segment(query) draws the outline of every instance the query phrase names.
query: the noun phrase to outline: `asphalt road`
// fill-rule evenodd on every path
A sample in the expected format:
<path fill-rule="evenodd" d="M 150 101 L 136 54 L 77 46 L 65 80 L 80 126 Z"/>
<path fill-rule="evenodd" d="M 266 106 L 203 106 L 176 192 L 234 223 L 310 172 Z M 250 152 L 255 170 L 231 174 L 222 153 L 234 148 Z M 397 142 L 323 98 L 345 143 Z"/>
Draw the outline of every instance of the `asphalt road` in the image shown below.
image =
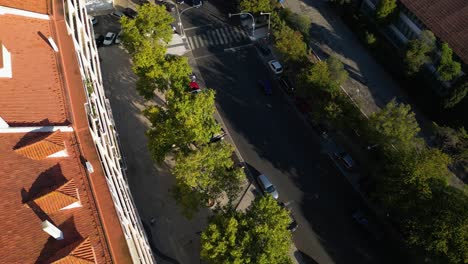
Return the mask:
<path fill-rule="evenodd" d="M 294 233 L 294 241 L 298 249 L 318 263 L 393 263 L 391 254 L 382 243 L 374 243 L 353 221 L 351 215 L 357 209 L 365 208 L 364 203 L 334 164 L 327 154 L 322 151 L 321 139 L 312 133 L 292 108 L 278 87 L 274 87 L 272 96 L 265 96 L 255 83 L 260 79 L 273 79 L 272 75 L 260 59 L 255 49 L 249 45 L 234 52 L 230 51 L 225 52 L 219 47 L 202 47 L 193 49 L 193 55 L 207 87 L 215 89 L 217 93 L 217 106 L 240 152 L 254 174 L 265 173 L 277 187 L 281 201 L 290 203 L 295 217 L 301 227 Z M 210 30 L 214 26 L 229 22 L 232 27 L 236 22 L 219 18 L 226 15 L 226 10 L 219 11 L 209 2 L 205 1 L 203 8 L 186 11 L 183 19 L 185 28 L 195 28 L 194 32 L 187 31 L 187 37 L 204 34 L 205 30 Z"/>

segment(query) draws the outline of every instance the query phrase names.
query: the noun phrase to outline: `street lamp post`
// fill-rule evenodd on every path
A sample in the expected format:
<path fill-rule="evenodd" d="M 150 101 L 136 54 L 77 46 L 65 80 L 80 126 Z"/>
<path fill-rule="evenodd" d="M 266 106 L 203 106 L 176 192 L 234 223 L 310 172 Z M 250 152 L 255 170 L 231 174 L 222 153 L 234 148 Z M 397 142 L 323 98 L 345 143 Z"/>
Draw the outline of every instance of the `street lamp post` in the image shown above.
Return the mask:
<path fill-rule="evenodd" d="M 188 10 L 197 7 L 195 6 L 194 6 L 184 9 L 180 12 L 179 13 L 179 9 L 177 5 L 176 4 L 176 8 L 179 22 L 178 23 L 179 26 L 181 31 L 181 35 L 184 39 L 185 37 L 185 33 L 183 28 L 182 19 L 181 21 L 181 16 L 184 12 Z"/>
<path fill-rule="evenodd" d="M 269 37 L 270 33 L 270 23 L 271 13 L 265 12 L 260 12 L 260 15 L 268 15 L 268 30 L 267 37 Z"/>
<path fill-rule="evenodd" d="M 242 12 L 234 14 L 229 13 L 228 15 L 230 19 L 232 16 L 236 16 L 240 15 L 238 16 L 245 14 L 249 15 L 252 19 L 252 39 L 255 39 L 255 34 L 254 36 L 255 30 L 255 22 L 254 17 L 251 13 L 245 12 Z"/>

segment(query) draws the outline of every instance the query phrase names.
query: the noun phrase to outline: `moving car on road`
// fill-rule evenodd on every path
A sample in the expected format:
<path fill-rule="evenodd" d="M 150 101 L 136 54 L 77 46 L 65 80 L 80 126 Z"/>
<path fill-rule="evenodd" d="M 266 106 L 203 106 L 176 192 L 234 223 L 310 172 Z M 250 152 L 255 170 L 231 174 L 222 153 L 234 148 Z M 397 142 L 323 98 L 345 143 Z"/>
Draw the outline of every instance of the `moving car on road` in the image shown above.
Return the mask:
<path fill-rule="evenodd" d="M 344 152 L 334 153 L 334 154 L 336 158 L 340 161 L 347 170 L 354 170 L 356 166 L 355 167 L 355 163 L 351 156 L 347 153 L 343 151 Z"/>
<path fill-rule="evenodd" d="M 283 72 L 283 68 L 281 64 L 276 60 L 272 60 L 268 62 L 268 64 L 273 72 L 276 74 L 281 74 Z"/>
<path fill-rule="evenodd" d="M 103 43 L 105 45 L 111 45 L 113 42 L 116 36 L 116 34 L 112 32 L 108 32 L 105 37 Z"/>
<path fill-rule="evenodd" d="M 257 180 L 259 185 L 263 193 L 266 194 L 270 195 L 275 199 L 277 200 L 279 196 L 279 195 L 275 187 L 270 181 L 267 177 L 267 176 L 263 174 L 259 176 L 258 175 Z"/>
<path fill-rule="evenodd" d="M 257 82 L 259 86 L 264 92 L 267 95 L 271 95 L 272 93 L 272 86 L 269 80 L 258 80 Z"/>

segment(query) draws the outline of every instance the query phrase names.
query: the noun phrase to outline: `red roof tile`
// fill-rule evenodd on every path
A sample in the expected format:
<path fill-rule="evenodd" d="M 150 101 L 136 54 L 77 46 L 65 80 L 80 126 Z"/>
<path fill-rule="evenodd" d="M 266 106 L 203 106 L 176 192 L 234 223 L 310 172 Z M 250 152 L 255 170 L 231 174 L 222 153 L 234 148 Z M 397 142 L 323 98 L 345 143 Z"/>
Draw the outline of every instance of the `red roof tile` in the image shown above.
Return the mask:
<path fill-rule="evenodd" d="M 95 260 L 94 251 L 88 237 L 86 239 L 76 242 L 60 250 L 53 258 L 49 260 L 50 263 L 59 264 L 89 264 L 96 263 Z"/>
<path fill-rule="evenodd" d="M 445 42 L 447 42 L 457 55 L 468 65 L 468 1 L 464 0 L 401 0 L 402 4 L 404 5 L 413 13 L 439 38 Z"/>
<path fill-rule="evenodd" d="M 61 124 L 67 123 L 67 114 L 65 105 L 64 90 L 61 79 L 62 78 L 55 53 L 45 38 L 53 35 L 50 21 L 11 15 L 0 15 L 0 34 L 3 44 L 11 54 L 13 78 L 0 78 L 0 116 L 10 125 L 38 125 Z"/>
<path fill-rule="evenodd" d="M 56 212 L 63 208 L 72 204 L 79 201 L 77 196 L 77 189 L 73 178 L 58 188 L 36 198 L 26 204 L 33 208 L 39 207 L 43 212 L 47 214 L 51 214 Z"/>
<path fill-rule="evenodd" d="M 56 131 L 48 136 L 48 137 L 43 139 L 39 141 L 23 147 L 16 149 L 15 152 L 26 157 L 31 159 L 38 160 L 44 159 L 51 155 L 63 150 L 65 150 L 65 144 L 64 144 L 62 132 Z"/>

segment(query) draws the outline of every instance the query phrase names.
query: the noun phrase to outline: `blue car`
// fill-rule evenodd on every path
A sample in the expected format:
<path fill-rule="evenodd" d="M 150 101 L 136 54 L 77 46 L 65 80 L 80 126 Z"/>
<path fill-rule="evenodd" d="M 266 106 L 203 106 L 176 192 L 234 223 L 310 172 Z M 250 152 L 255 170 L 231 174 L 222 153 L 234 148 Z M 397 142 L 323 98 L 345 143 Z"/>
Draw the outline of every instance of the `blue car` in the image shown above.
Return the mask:
<path fill-rule="evenodd" d="M 258 80 L 258 84 L 261 89 L 263 90 L 266 95 L 271 95 L 272 93 L 272 86 L 269 80 Z"/>

